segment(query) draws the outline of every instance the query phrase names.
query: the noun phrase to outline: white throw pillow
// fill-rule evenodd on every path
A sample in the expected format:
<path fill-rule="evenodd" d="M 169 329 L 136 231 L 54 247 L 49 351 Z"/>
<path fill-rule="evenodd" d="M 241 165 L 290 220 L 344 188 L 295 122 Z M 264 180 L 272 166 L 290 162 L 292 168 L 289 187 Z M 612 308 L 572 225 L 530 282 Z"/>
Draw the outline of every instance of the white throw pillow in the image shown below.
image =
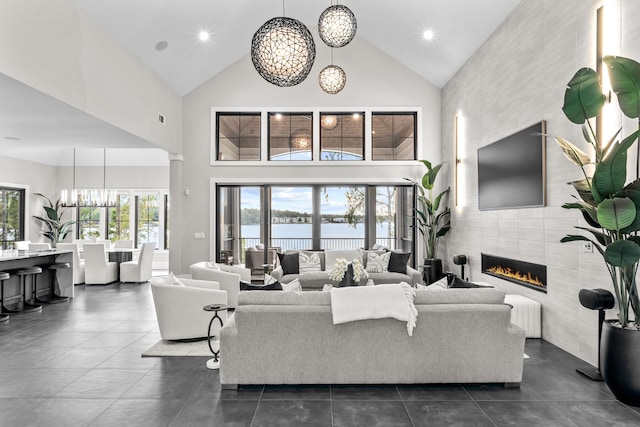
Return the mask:
<path fill-rule="evenodd" d="M 309 253 L 299 252 L 299 275 L 305 275 L 319 273 L 321 272 L 321 264 L 320 257 L 319 253 Z"/>
<path fill-rule="evenodd" d="M 378 254 L 370 250 L 367 254 L 367 260 L 366 271 L 369 273 L 383 273 L 388 271 L 388 267 L 391 254 L 391 252 L 387 252 L 382 254 Z"/>
<path fill-rule="evenodd" d="M 174 272 L 170 272 L 165 278 L 162 283 L 165 284 L 180 286 L 185 287 L 185 285 L 177 279 L 173 273 Z"/>
<path fill-rule="evenodd" d="M 281 283 L 284 292 L 291 292 L 302 293 L 302 289 L 300 281 L 297 279 L 295 279 L 288 283 Z"/>
<path fill-rule="evenodd" d="M 427 285 L 417 284 L 417 287 L 420 289 L 436 290 L 443 289 L 448 289 L 448 283 L 446 275 L 444 278 L 442 278 L 435 282 L 431 284 Z"/>
<path fill-rule="evenodd" d="M 213 262 L 206 262 L 205 265 L 206 268 L 209 268 L 213 270 L 220 271 L 221 269 L 219 265 L 217 263 Z"/>

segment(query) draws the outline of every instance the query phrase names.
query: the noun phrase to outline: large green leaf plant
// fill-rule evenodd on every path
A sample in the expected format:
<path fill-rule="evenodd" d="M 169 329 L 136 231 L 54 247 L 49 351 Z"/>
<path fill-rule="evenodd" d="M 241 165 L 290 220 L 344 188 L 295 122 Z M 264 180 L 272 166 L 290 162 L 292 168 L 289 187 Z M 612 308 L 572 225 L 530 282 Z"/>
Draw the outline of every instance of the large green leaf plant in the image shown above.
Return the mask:
<path fill-rule="evenodd" d="M 568 84 L 565 93 L 563 111 L 568 119 L 574 123 L 582 125 L 583 137 L 591 148 L 589 154 L 564 138 L 554 137 L 567 158 L 582 170 L 583 178 L 570 183 L 577 192 L 574 202 L 564 204 L 562 208 L 579 210 L 589 227 L 579 226 L 574 228 L 590 233 L 589 237 L 582 235 L 566 235 L 560 242 L 590 241 L 603 257 L 612 282 L 618 304 L 618 319 L 622 327 L 640 329 L 640 302 L 636 280 L 640 258 L 640 180 L 637 175 L 634 180 L 627 182 L 627 153 L 640 136 L 640 127 L 620 141 L 621 128 L 606 142 L 598 140 L 589 120 L 601 114 L 606 101 L 599 74 L 591 68 L 583 68 L 578 71 Z M 640 118 L 640 63 L 624 57 L 606 56 L 604 61 L 608 69 L 611 86 L 616 95 L 621 111 L 630 118 Z"/>
<path fill-rule="evenodd" d="M 416 186 L 418 190 L 417 201 L 417 205 L 414 209 L 416 225 L 422 237 L 424 245 L 424 254 L 426 259 L 437 259 L 438 241 L 441 237 L 446 235 L 451 228 L 450 217 L 450 209 L 443 204 L 443 198 L 449 191 L 449 187 L 434 197 L 433 191 L 435 186 L 437 176 L 444 164 L 433 166 L 431 162 L 427 160 L 419 160 L 427 169 L 420 182 Z"/>
<path fill-rule="evenodd" d="M 57 200 L 55 204 L 46 196 L 40 193 L 34 193 L 34 194 L 44 199 L 48 204 L 43 206 L 47 217 L 45 217 L 34 215 L 33 217 L 41 222 L 46 228 L 40 233 L 50 240 L 53 248 L 56 248 L 58 242 L 63 241 L 68 234 L 72 229 L 72 225 L 77 221 L 69 221 L 65 222 L 61 219 L 66 210 L 62 206 L 60 200 Z"/>

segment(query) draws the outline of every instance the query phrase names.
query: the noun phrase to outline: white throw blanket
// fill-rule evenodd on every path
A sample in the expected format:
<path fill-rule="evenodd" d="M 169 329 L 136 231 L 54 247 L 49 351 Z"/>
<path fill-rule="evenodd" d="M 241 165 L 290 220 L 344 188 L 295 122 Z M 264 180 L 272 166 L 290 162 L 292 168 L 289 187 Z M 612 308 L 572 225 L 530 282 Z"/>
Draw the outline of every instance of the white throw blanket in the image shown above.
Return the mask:
<path fill-rule="evenodd" d="M 360 320 L 387 318 L 391 318 L 407 322 L 407 332 L 410 337 L 416 324 L 418 314 L 413 301 L 416 291 L 404 281 L 399 284 L 389 284 L 385 285 L 332 288 L 330 292 L 333 320 L 333 324 L 338 324 Z"/>

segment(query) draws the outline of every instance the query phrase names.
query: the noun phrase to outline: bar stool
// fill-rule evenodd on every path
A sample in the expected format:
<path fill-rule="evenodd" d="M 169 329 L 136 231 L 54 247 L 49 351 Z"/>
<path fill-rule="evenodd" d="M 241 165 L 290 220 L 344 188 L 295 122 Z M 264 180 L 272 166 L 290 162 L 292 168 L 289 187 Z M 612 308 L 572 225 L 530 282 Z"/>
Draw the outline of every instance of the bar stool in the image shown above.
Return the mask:
<path fill-rule="evenodd" d="M 32 287 L 33 291 L 32 293 L 35 298 L 36 291 L 36 275 L 42 273 L 42 268 L 35 266 L 18 269 L 13 272 L 18 276 L 22 286 L 23 300 L 23 312 L 42 311 L 42 305 L 38 304 L 35 299 L 30 302 L 27 300 L 26 289 L 26 276 L 32 276 Z"/>
<path fill-rule="evenodd" d="M 47 269 L 51 271 L 51 295 L 44 298 L 37 298 L 36 293 L 36 288 L 34 280 L 33 300 L 40 303 L 53 304 L 69 301 L 69 297 L 59 295 L 59 283 L 58 285 L 56 270 L 61 269 L 67 269 L 71 268 L 70 262 L 55 262 L 55 263 L 40 265 L 39 267 L 43 269 Z"/>
<path fill-rule="evenodd" d="M 4 282 L 10 278 L 10 274 L 6 272 L 0 272 L 0 322 L 8 321 L 10 317 L 8 313 L 16 312 L 5 308 L 4 303 Z"/>

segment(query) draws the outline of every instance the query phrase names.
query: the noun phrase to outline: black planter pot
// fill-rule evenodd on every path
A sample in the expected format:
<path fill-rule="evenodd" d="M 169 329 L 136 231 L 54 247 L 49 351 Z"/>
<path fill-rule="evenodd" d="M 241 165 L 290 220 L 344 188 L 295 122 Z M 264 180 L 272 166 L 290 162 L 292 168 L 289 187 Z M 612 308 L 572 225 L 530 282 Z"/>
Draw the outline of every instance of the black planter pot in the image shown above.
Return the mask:
<path fill-rule="evenodd" d="M 624 404 L 640 407 L 640 330 L 624 329 L 613 326 L 614 321 L 606 321 L 603 326 L 600 352 L 602 377 L 617 399 Z"/>
<path fill-rule="evenodd" d="M 357 286 L 358 286 L 358 282 L 356 282 L 353 278 L 354 273 L 353 266 L 351 263 L 349 263 L 347 269 L 343 278 L 339 284 L 338 283 L 338 287 Z"/>
<path fill-rule="evenodd" d="M 444 275 L 442 269 L 442 259 L 424 259 L 423 266 L 423 283 L 426 285 L 433 283 L 445 276 Z"/>

